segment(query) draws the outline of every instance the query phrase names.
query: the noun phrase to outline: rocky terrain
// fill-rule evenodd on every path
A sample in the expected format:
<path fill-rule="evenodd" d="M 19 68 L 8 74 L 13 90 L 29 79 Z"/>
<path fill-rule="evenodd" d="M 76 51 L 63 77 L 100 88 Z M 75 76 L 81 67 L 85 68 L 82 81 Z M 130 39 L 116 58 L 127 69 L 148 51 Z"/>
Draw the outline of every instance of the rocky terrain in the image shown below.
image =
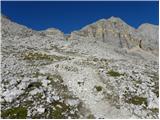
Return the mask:
<path fill-rule="evenodd" d="M 158 60 L 159 51 L 158 40 L 158 26 L 149 24 L 143 24 L 137 29 L 135 29 L 124 22 L 120 18 L 112 17 L 108 19 L 102 19 L 83 28 L 68 35 L 63 34 L 59 29 L 52 28 L 42 31 L 36 31 L 14 22 L 2 15 L 1 18 L 1 50 L 2 56 L 1 73 L 1 118 L 45 118 L 51 119 L 62 118 L 86 118 L 90 119 L 97 118 L 159 118 L 159 109 L 158 105 L 159 101 L 159 78 L 158 69 L 159 65 Z"/>

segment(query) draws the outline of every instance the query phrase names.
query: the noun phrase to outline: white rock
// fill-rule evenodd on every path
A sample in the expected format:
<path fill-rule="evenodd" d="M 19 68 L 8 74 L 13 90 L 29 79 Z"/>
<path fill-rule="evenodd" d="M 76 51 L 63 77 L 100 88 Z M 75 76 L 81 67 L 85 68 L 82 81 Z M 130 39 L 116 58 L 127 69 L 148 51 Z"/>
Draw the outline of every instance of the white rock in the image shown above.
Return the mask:
<path fill-rule="evenodd" d="M 45 109 L 46 108 L 39 107 L 41 108 L 37 108 L 37 110 L 40 114 L 43 113 L 44 113 Z"/>

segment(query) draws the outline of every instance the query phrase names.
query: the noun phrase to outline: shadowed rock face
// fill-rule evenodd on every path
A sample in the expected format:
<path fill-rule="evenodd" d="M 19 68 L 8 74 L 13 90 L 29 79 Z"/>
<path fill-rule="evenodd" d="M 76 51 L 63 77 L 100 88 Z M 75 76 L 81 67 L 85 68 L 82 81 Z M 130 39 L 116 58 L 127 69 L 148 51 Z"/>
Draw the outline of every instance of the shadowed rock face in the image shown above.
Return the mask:
<path fill-rule="evenodd" d="M 128 25 L 119 18 L 113 17 L 106 19 L 102 19 L 92 24 L 86 26 L 78 31 L 74 31 L 69 35 L 64 35 L 60 30 L 53 28 L 41 31 L 35 31 L 13 22 L 6 17 L 2 16 L 1 26 L 2 36 L 2 77 L 1 82 L 2 86 L 1 105 L 1 113 L 2 118 L 19 118 L 23 119 L 28 118 L 58 119 L 75 118 L 151 118 L 149 119 L 158 118 L 159 89 L 158 62 L 158 26 L 147 24 L 143 24 L 137 30 Z"/>

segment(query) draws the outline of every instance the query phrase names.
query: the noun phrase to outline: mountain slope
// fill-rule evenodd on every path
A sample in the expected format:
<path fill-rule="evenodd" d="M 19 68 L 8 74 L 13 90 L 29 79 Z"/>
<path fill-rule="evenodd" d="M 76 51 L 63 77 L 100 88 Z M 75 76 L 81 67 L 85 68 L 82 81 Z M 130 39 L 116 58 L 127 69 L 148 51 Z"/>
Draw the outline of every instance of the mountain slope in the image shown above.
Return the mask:
<path fill-rule="evenodd" d="M 2 102 L 1 106 L 2 118 L 46 118 L 50 119 L 61 118 L 158 118 L 158 103 L 159 99 L 158 72 L 158 57 L 157 55 L 158 27 L 156 26 L 145 24 L 137 29 L 132 28 L 120 19 L 113 17 L 109 19 L 103 19 L 85 27 L 78 31 L 74 31 L 69 35 L 65 35 L 60 31 L 54 28 L 50 28 L 43 31 L 35 31 L 11 21 L 2 15 L 2 77 L 1 81 L 2 85 Z"/>

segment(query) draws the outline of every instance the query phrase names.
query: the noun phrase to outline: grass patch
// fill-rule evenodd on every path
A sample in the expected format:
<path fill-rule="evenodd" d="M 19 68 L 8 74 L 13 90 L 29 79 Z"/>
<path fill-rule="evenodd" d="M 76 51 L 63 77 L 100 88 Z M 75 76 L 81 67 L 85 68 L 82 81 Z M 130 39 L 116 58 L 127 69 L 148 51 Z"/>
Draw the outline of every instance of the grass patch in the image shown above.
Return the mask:
<path fill-rule="evenodd" d="M 41 82 L 32 82 L 34 83 L 30 83 L 28 86 L 28 88 L 38 88 L 43 85 L 42 84 Z"/>
<path fill-rule="evenodd" d="M 62 112 L 61 114 L 61 109 L 60 108 L 56 108 L 56 110 L 53 110 L 52 113 L 53 118 L 58 119 L 62 119 L 63 117 Z"/>
<path fill-rule="evenodd" d="M 51 55 L 49 55 L 45 53 L 35 52 L 28 52 L 23 55 L 25 61 L 26 60 L 42 60 L 55 61 L 59 61 L 65 58 L 61 56 Z"/>
<path fill-rule="evenodd" d="M 51 113 L 52 118 L 57 119 L 64 119 L 65 117 L 63 113 L 68 111 L 69 110 L 69 106 L 68 106 L 64 103 L 57 101 L 55 101 L 53 105 L 54 107 Z"/>
<path fill-rule="evenodd" d="M 125 74 L 121 74 L 115 71 L 111 70 L 109 70 L 107 74 L 109 74 L 109 75 L 114 77 L 118 77 L 122 75 L 123 75 Z"/>
<path fill-rule="evenodd" d="M 157 108 L 153 108 L 149 110 L 153 111 L 151 112 L 158 113 L 159 111 L 159 109 Z"/>
<path fill-rule="evenodd" d="M 136 96 L 134 96 L 126 100 L 127 103 L 137 105 L 142 105 L 143 104 L 147 106 L 147 98 Z"/>
<path fill-rule="evenodd" d="M 90 114 L 87 116 L 87 119 L 95 119 L 94 115 Z"/>
<path fill-rule="evenodd" d="M 7 110 L 3 111 L 1 111 L 1 114 L 2 118 L 6 118 L 15 119 L 25 119 L 27 115 L 27 109 L 24 107 L 14 107 L 16 108 L 11 108 Z"/>
<path fill-rule="evenodd" d="M 95 88 L 98 92 L 102 91 L 102 86 L 95 86 Z"/>

